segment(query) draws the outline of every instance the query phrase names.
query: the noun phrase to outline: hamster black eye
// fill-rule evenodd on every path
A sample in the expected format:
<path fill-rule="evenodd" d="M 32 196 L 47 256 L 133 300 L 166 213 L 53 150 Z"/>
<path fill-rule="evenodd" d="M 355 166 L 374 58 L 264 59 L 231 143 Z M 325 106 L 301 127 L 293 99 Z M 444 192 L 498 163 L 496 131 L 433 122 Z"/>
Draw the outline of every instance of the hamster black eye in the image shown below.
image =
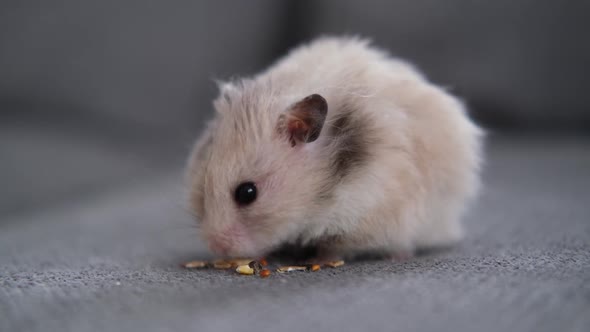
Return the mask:
<path fill-rule="evenodd" d="M 239 185 L 236 189 L 234 198 L 236 202 L 240 205 L 247 205 L 251 203 L 256 200 L 257 196 L 257 189 L 255 183 L 251 182 L 246 182 Z"/>

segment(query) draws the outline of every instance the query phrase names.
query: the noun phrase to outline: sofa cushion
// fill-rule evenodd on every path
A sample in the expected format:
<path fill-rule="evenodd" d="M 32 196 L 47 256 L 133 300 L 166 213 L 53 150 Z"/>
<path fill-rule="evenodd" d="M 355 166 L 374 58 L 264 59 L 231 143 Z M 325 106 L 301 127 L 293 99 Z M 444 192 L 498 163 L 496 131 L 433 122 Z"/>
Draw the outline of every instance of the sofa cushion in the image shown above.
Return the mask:
<path fill-rule="evenodd" d="M 116 121 L 125 121 L 185 134 L 182 129 L 198 127 L 202 116 L 210 112 L 211 99 L 217 93 L 212 79 L 227 78 L 231 75 L 252 73 L 268 63 L 280 42 L 282 6 L 278 1 L 258 0 L 246 2 L 220 1 L 120 1 L 116 0 L 92 1 L 64 0 L 50 1 L 33 0 L 2 5 L 0 12 L 0 100 L 35 102 L 39 104 L 64 105 L 82 113 L 98 113 L 112 117 Z M 60 107 L 51 107 L 54 112 Z"/>
<path fill-rule="evenodd" d="M 238 329 L 261 331 L 365 331 L 433 331 L 586 331 L 590 321 L 587 311 L 589 302 L 590 236 L 587 201 L 590 196 L 590 140 L 577 138 L 527 139 L 508 137 L 492 139 L 482 196 L 466 220 L 467 238 L 452 250 L 429 253 L 403 263 L 371 261 L 351 262 L 340 268 L 311 273 L 273 274 L 269 279 L 241 276 L 232 271 L 180 269 L 177 264 L 189 259 L 209 257 L 198 237 L 194 222 L 183 209 L 182 183 L 177 168 L 148 178 L 142 183 L 90 199 L 83 199 L 15 218 L 10 222 L 0 224 L 0 307 L 0 330 L 52 331 L 157 330 L 176 331 L 199 330 L 228 331 Z"/>
<path fill-rule="evenodd" d="M 377 45 L 417 64 L 433 80 L 465 98 L 483 122 L 495 125 L 554 128 L 574 128 L 590 129 L 589 95 L 586 90 L 590 82 L 587 68 L 590 58 L 590 43 L 583 42 L 582 32 L 590 29 L 586 13 L 590 11 L 590 2 L 578 1 L 565 3 L 553 1 L 505 1 L 475 2 L 466 0 L 444 1 L 430 0 L 417 2 L 372 0 L 367 1 L 339 0 L 327 0 L 308 3 L 305 30 L 309 38 L 321 34 L 359 34 L 374 39 Z"/>

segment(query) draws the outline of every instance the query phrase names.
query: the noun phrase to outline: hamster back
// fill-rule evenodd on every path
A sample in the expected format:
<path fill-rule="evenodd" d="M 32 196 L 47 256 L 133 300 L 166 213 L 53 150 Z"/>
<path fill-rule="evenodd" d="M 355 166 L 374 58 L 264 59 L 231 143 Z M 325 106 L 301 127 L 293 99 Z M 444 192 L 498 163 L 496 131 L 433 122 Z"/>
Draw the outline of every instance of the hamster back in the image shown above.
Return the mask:
<path fill-rule="evenodd" d="M 460 220 L 468 204 L 478 191 L 482 132 L 468 117 L 462 102 L 430 82 L 412 66 L 372 46 L 365 40 L 354 38 L 322 38 L 294 50 L 267 70 L 255 77 L 222 84 L 220 95 L 214 103 L 217 113 L 195 145 L 188 168 L 189 201 L 204 238 L 215 253 L 228 256 L 263 255 L 285 244 L 314 244 L 324 256 L 341 257 L 371 251 L 389 254 L 410 253 L 417 248 L 449 245 L 459 240 L 463 234 Z"/>

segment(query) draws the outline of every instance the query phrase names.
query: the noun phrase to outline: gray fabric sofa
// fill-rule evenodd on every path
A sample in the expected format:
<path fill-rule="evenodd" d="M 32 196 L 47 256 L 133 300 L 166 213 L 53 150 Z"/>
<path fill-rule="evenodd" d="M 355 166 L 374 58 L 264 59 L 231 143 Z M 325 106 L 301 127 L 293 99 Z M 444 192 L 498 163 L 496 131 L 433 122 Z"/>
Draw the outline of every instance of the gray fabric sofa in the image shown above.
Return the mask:
<path fill-rule="evenodd" d="M 590 48 L 582 37 L 588 26 L 588 2 L 503 1 L 491 3 L 460 1 L 284 1 L 214 2 L 168 1 L 29 1 L 0 4 L 0 331 L 281 330 L 468 331 L 586 331 L 590 321 L 590 157 L 588 71 Z M 177 265 L 188 259 L 209 257 L 184 207 L 182 168 L 191 143 L 212 111 L 209 103 L 216 93 L 213 79 L 255 73 L 296 44 L 322 34 L 366 35 L 393 53 L 416 62 L 434 81 L 449 87 L 467 101 L 473 116 L 489 130 L 483 193 L 466 220 L 467 239 L 449 251 L 425 253 L 407 262 L 358 261 L 333 270 L 285 275 L 263 279 L 242 277 L 221 271 L 185 271 Z"/>

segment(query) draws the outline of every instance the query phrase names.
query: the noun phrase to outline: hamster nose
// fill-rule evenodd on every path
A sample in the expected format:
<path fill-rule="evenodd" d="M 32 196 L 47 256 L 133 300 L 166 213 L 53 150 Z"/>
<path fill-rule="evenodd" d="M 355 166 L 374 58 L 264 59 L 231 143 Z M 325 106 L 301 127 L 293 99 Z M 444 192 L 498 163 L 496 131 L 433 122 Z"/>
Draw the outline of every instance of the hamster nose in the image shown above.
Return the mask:
<path fill-rule="evenodd" d="M 229 252 L 231 248 L 231 244 L 225 239 L 220 237 L 214 236 L 209 239 L 209 243 L 208 244 L 209 248 L 213 253 L 217 255 L 226 256 Z"/>
<path fill-rule="evenodd" d="M 209 247 L 212 252 L 218 255 L 225 256 L 232 256 L 237 254 L 241 254 L 244 249 L 246 244 L 250 243 L 244 226 L 238 223 L 234 223 L 223 228 L 218 229 L 208 234 L 207 238 Z"/>

